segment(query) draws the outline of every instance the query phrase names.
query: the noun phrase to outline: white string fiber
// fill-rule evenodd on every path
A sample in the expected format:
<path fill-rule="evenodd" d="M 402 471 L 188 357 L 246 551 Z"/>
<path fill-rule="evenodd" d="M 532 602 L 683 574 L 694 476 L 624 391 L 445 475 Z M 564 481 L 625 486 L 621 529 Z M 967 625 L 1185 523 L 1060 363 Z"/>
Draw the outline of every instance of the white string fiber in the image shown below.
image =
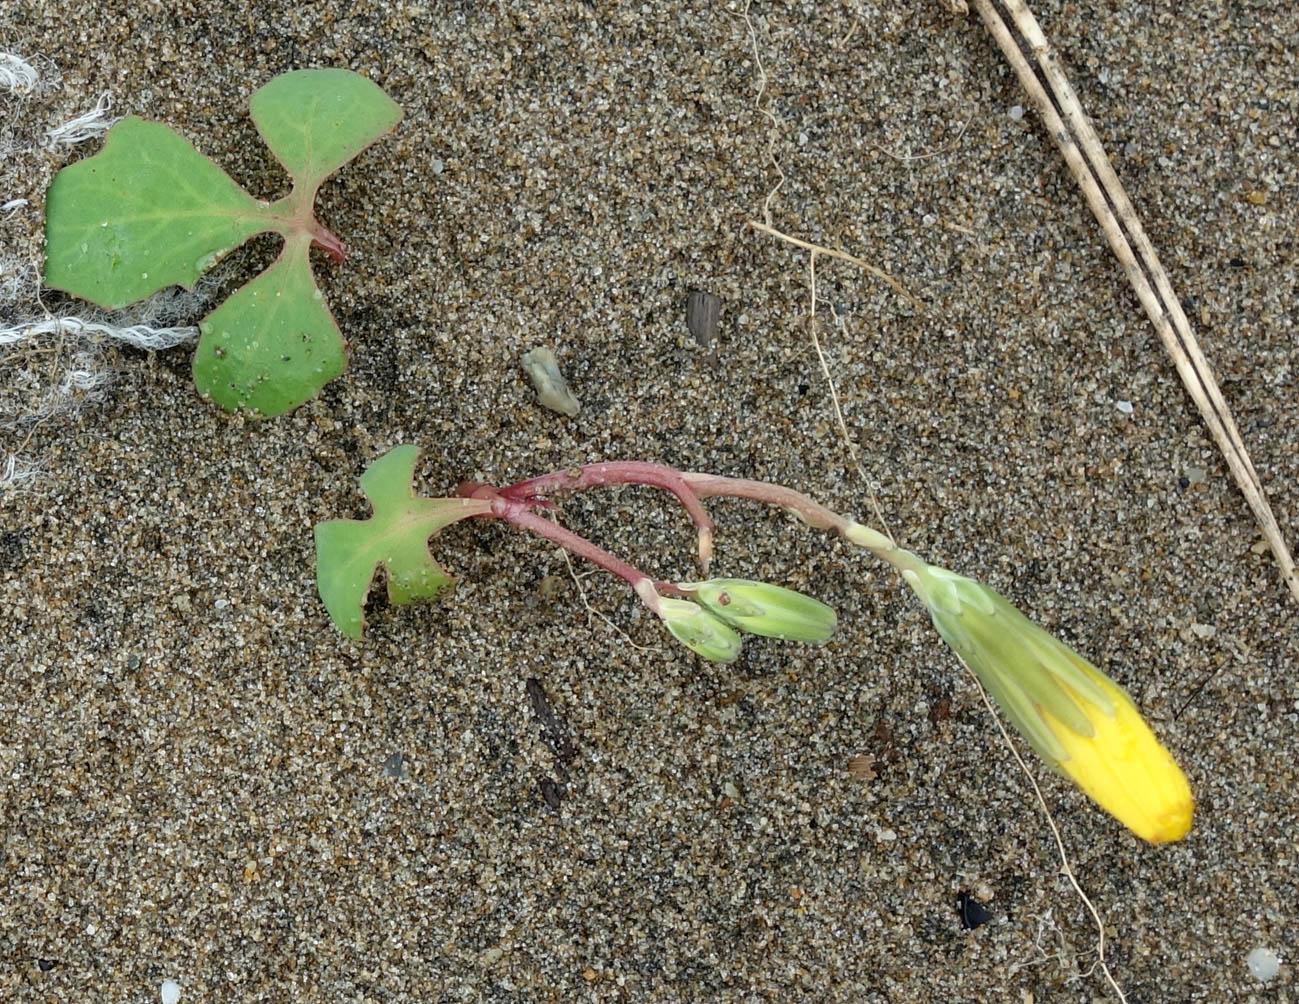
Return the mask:
<path fill-rule="evenodd" d="M 0 473 L 0 490 L 19 487 L 23 482 L 35 479 L 40 474 L 39 469 L 25 465 L 20 465 L 16 454 L 10 452 Z"/>
<path fill-rule="evenodd" d="M 28 94 L 34 91 L 39 78 L 34 68 L 21 57 L 7 53 L 0 53 L 0 88 L 12 94 Z"/>
<path fill-rule="evenodd" d="M 121 116 L 113 117 L 108 114 L 112 105 L 111 93 L 105 90 L 99 96 L 94 106 L 89 111 L 45 132 L 47 145 L 51 147 L 72 146 L 103 135 Z"/>
<path fill-rule="evenodd" d="M 97 336 L 114 340 L 143 350 L 160 351 L 195 341 L 199 334 L 198 328 L 193 326 L 155 328 L 144 324 L 119 326 L 73 317 L 60 317 L 0 329 L 0 345 L 8 345 L 43 335 L 56 335 Z"/>

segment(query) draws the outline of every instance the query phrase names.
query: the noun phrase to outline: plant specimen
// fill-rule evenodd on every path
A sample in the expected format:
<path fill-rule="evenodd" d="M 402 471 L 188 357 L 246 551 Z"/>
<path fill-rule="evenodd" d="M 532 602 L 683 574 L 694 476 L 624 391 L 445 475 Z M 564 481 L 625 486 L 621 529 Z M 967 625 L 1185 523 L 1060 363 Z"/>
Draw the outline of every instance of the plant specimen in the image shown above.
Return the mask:
<path fill-rule="evenodd" d="M 114 310 L 177 283 L 189 287 L 221 258 L 256 233 L 277 232 L 285 239 L 279 259 L 205 318 L 193 365 L 196 388 L 226 409 L 273 417 L 304 402 L 345 369 L 345 342 L 313 278 L 308 252 L 315 244 L 340 263 L 347 257 L 341 241 L 314 218 L 314 200 L 324 179 L 395 126 L 402 111 L 374 82 L 348 70 L 318 69 L 283 73 L 252 94 L 250 111 L 257 130 L 294 181 L 289 195 L 268 204 L 252 198 L 215 164 L 167 126 L 131 116 L 113 126 L 100 154 L 60 170 L 47 194 L 45 283 Z"/>
<path fill-rule="evenodd" d="M 1155 844 L 1179 839 L 1189 831 L 1194 804 L 1186 777 L 1143 720 L 1127 694 L 1096 667 L 1028 619 L 995 591 L 973 580 L 928 563 L 878 531 L 824 507 L 795 490 L 763 482 L 679 470 L 648 462 L 607 462 L 563 470 L 499 488 L 475 482 L 461 483 L 454 498 L 422 498 L 411 488 L 418 448 L 400 445 L 372 464 L 360 481 L 375 513 L 369 520 L 334 519 L 315 526 L 318 593 L 337 627 L 351 638 L 362 636 L 365 599 L 379 564 L 385 566 L 389 600 L 396 605 L 431 598 L 453 581 L 428 550 L 428 539 L 452 522 L 468 518 L 497 519 L 546 539 L 622 578 L 679 641 L 704 658 L 725 663 L 740 655 L 742 632 L 816 643 L 828 639 L 836 624 L 833 610 L 816 600 L 768 583 L 729 579 L 676 583 L 658 580 L 541 514 L 558 495 L 618 484 L 652 486 L 674 494 L 696 527 L 699 561 L 706 575 L 712 554 L 714 526 L 702 502 L 711 496 L 742 499 L 782 508 L 813 528 L 833 531 L 894 567 L 926 607 L 939 634 L 976 675 L 1039 756 L 1054 769 L 1072 778 L 1090 797 L 1140 837 Z"/>

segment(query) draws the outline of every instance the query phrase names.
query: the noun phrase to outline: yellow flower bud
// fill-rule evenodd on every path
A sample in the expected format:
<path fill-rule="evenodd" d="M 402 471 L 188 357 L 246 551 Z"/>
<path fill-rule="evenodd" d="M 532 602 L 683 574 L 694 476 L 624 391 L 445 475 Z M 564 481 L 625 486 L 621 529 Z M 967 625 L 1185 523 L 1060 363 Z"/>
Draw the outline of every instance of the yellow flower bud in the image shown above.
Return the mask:
<path fill-rule="evenodd" d="M 1186 777 L 1140 715 L 1127 693 L 1081 656 L 1027 618 L 998 593 L 980 583 L 933 565 L 903 574 L 928 606 L 935 628 L 978 678 L 1019 731 L 1047 764 L 1070 778 L 1092 799 L 1140 837 L 1154 844 L 1178 840 L 1190 830 L 1194 803 Z"/>

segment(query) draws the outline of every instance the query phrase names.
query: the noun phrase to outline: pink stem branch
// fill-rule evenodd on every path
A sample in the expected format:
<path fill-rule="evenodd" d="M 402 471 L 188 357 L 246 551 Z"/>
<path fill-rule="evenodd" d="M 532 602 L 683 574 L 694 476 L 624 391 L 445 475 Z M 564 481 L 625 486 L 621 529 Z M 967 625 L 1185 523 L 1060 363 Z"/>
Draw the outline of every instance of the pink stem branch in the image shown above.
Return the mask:
<path fill-rule="evenodd" d="M 833 511 L 795 490 L 764 482 L 693 472 L 684 472 L 681 476 L 690 489 L 702 498 L 722 496 L 748 500 L 780 507 L 814 528 L 836 532 L 857 546 L 863 547 L 904 574 L 923 571 L 928 565 L 912 552 L 900 547 L 891 539 L 867 526 Z"/>
<path fill-rule="evenodd" d="M 688 592 L 671 583 L 654 579 L 624 560 L 568 529 L 534 513 L 531 507 L 541 503 L 537 500 L 523 500 L 505 497 L 496 489 L 488 485 L 463 481 L 457 488 L 457 494 L 463 497 L 487 499 L 493 504 L 487 518 L 499 518 L 516 527 L 551 541 L 573 554 L 587 560 L 624 580 L 645 600 L 644 584 L 649 584 L 658 595 L 689 596 Z M 653 608 L 653 602 L 645 601 Z"/>
<path fill-rule="evenodd" d="M 696 493 L 687 485 L 681 472 L 665 465 L 632 461 L 617 461 L 593 464 L 554 472 L 514 484 L 498 490 L 502 497 L 533 503 L 546 496 L 584 490 L 595 487 L 620 484 L 633 484 L 660 488 L 674 495 L 689 515 L 698 533 L 698 550 L 700 563 L 706 575 L 712 554 L 714 525 Z"/>
<path fill-rule="evenodd" d="M 315 221 L 311 231 L 312 237 L 312 243 L 324 250 L 336 263 L 343 264 L 347 259 L 346 248 L 340 239 L 327 228 Z"/>
<path fill-rule="evenodd" d="M 694 472 L 681 472 L 661 464 L 624 461 L 588 465 L 547 474 L 498 489 L 472 483 L 460 485 L 459 495 L 495 499 L 491 515 L 543 536 L 611 571 L 637 588 L 637 583 L 653 583 L 655 588 L 672 595 L 689 596 L 674 585 L 655 581 L 613 555 L 530 511 L 547 503 L 545 496 L 614 484 L 635 484 L 663 488 L 677 497 L 699 528 L 701 563 L 706 571 L 711 554 L 713 525 L 700 499 L 724 496 L 782 508 L 813 528 L 835 532 L 855 545 L 863 547 L 904 573 L 922 571 L 926 566 L 922 559 L 873 529 L 820 504 L 798 491 L 766 482 Z"/>
<path fill-rule="evenodd" d="M 697 472 L 683 472 L 680 476 L 686 485 L 700 498 L 717 497 L 728 497 L 748 500 L 779 507 L 789 512 L 814 528 L 844 533 L 853 521 L 823 506 L 797 491 L 777 485 L 754 480 L 728 477 Z"/>

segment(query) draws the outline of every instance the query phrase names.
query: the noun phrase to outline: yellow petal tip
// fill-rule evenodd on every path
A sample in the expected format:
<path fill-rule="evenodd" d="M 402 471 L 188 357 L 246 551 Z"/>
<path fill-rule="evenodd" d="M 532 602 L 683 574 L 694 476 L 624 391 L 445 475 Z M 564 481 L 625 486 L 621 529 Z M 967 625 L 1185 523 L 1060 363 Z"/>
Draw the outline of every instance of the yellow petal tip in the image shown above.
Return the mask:
<path fill-rule="evenodd" d="M 1162 844 L 1180 841 L 1191 829 L 1193 813 L 1193 801 L 1188 797 L 1183 803 L 1170 806 L 1156 818 L 1152 820 L 1149 832 L 1137 834 L 1152 844 Z"/>

